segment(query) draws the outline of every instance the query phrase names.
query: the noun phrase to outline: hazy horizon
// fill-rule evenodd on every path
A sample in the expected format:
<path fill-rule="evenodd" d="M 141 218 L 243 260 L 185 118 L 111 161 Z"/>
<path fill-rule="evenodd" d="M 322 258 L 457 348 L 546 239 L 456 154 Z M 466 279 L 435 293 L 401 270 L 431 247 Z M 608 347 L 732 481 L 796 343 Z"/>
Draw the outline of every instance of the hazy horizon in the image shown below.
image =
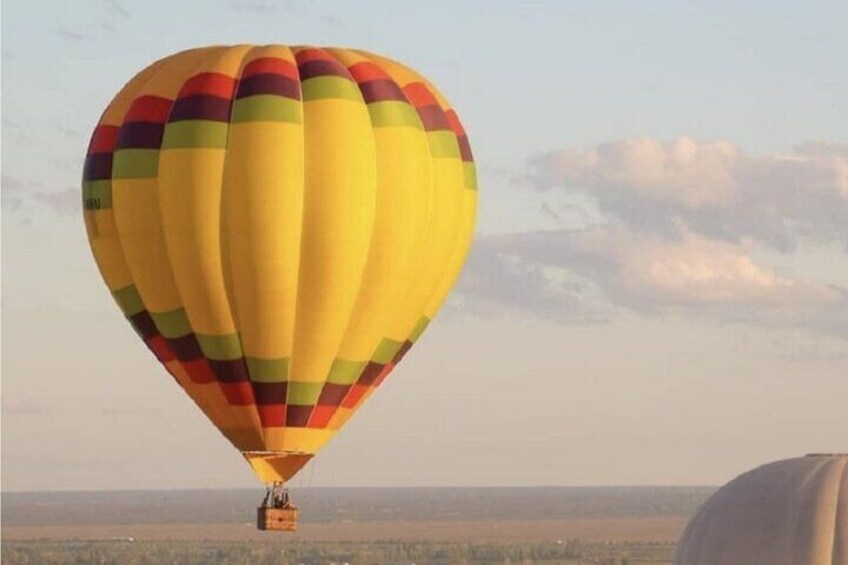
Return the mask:
<path fill-rule="evenodd" d="M 84 0 L 76 3 L 5 1 L 2 11 L 2 492 L 262 488 L 244 461 L 192 404 L 143 345 L 112 302 L 90 253 L 81 216 L 79 179 L 90 133 L 114 93 L 143 66 L 172 52 L 199 45 L 243 42 L 353 46 L 396 57 L 430 78 L 451 101 L 465 125 L 479 170 L 479 219 L 471 256 L 450 301 L 407 357 L 341 433 L 295 478 L 294 487 L 537 486 L 718 485 L 760 464 L 813 452 L 847 451 L 848 443 L 848 94 L 846 2 L 695 3 L 655 0 L 632 5 L 610 2 L 565 5 L 553 1 L 518 7 L 502 2 L 398 4 L 246 0 L 129 3 L 123 0 Z"/>

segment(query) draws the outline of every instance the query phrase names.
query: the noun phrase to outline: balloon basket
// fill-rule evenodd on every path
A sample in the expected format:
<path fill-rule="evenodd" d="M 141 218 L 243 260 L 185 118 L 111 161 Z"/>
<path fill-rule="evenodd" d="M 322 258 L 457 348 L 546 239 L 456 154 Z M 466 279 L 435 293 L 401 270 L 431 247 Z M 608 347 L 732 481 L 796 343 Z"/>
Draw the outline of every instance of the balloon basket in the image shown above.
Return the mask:
<path fill-rule="evenodd" d="M 291 499 L 283 482 L 275 482 L 268 485 L 262 504 L 257 508 L 257 529 L 264 531 L 296 531 L 297 527 L 298 509 Z"/>
<path fill-rule="evenodd" d="M 296 507 L 286 508 L 277 508 L 261 506 L 257 509 L 257 529 L 264 531 L 297 531 L 297 521 L 298 511 Z"/>

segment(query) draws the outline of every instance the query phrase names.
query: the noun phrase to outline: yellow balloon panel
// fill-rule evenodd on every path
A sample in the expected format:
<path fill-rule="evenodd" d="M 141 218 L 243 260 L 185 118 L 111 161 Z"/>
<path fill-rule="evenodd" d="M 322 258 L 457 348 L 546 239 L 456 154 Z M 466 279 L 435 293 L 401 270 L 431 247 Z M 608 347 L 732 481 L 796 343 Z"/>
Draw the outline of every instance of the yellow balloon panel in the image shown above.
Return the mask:
<path fill-rule="evenodd" d="M 83 175 L 85 218 L 91 246 L 104 280 L 138 334 L 210 420 L 248 460 L 262 481 L 287 480 L 343 426 L 393 369 L 434 316 L 460 272 L 473 232 L 476 191 L 474 166 L 465 132 L 444 97 L 421 76 L 400 64 L 369 53 L 308 47 L 236 46 L 188 50 L 153 64 L 130 81 L 107 109 L 93 135 Z"/>

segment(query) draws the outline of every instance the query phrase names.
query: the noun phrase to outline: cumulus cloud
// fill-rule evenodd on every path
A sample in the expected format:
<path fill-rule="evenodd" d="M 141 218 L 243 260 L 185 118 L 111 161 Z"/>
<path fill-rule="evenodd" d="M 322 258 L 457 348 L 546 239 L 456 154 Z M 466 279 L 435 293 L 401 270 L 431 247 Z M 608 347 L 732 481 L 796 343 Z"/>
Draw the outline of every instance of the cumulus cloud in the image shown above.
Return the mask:
<path fill-rule="evenodd" d="M 266 0 L 231 0 L 230 7 L 238 11 L 262 14 L 268 14 L 276 12 L 279 7 L 278 3 Z M 288 6 L 292 3 L 287 1 L 286 5 Z"/>
<path fill-rule="evenodd" d="M 740 246 L 687 232 L 675 241 L 658 235 L 638 232 L 621 223 L 581 230 L 564 230 L 488 236 L 475 248 L 461 291 L 469 308 L 479 313 L 490 313 L 500 308 L 519 310 L 536 317 L 566 322 L 603 320 L 619 308 L 647 316 L 674 315 L 720 321 L 733 321 L 773 327 L 804 328 L 848 338 L 848 290 L 839 287 L 801 281 L 783 276 L 756 261 Z"/>
<path fill-rule="evenodd" d="M 494 316 L 523 317 L 529 316 L 561 323 L 589 323 L 609 320 L 611 314 L 609 306 L 603 300 L 598 298 L 596 288 L 592 281 L 572 275 L 560 265 L 532 260 L 513 246 L 522 238 L 532 238 L 534 234 L 519 236 L 491 237 L 479 239 L 471 252 L 457 293 L 451 304 L 457 309 L 479 315 Z"/>
<path fill-rule="evenodd" d="M 569 148 L 537 156 L 531 160 L 528 179 L 533 187 L 550 195 L 564 194 L 584 196 L 594 201 L 602 213 L 635 229 L 677 237 L 686 230 L 711 238 L 737 243 L 749 238 L 781 251 L 793 250 L 801 239 L 820 242 L 836 241 L 848 246 L 848 148 L 848 144 L 806 144 L 783 154 L 759 156 L 749 154 L 726 141 L 700 142 L 683 137 L 671 142 L 642 138 L 613 141 L 582 149 Z"/>
<path fill-rule="evenodd" d="M 70 215 L 80 214 L 82 209 L 81 200 L 81 195 L 79 189 L 65 189 L 67 190 L 52 192 L 37 192 L 33 195 L 36 200 L 46 205 L 58 213 Z"/>
<path fill-rule="evenodd" d="M 73 188 L 57 191 L 45 190 L 44 184 L 40 182 L 27 180 L 4 174 L 0 183 L 0 197 L 3 209 L 11 211 L 21 210 L 27 205 L 45 206 L 60 214 L 77 214 L 81 211 L 80 194 L 79 189 Z"/>
<path fill-rule="evenodd" d="M 26 199 L 30 190 L 42 186 L 38 183 L 23 180 L 9 175 L 3 174 L 0 183 L 0 201 L 3 209 L 12 210 L 18 210 Z"/>
<path fill-rule="evenodd" d="M 60 38 L 69 43 L 79 43 L 86 37 L 82 34 L 68 28 L 62 27 L 55 32 Z"/>
<path fill-rule="evenodd" d="M 117 0 L 106 0 L 107 7 L 111 15 L 123 18 L 129 18 L 131 15 L 129 11 L 122 3 Z"/>

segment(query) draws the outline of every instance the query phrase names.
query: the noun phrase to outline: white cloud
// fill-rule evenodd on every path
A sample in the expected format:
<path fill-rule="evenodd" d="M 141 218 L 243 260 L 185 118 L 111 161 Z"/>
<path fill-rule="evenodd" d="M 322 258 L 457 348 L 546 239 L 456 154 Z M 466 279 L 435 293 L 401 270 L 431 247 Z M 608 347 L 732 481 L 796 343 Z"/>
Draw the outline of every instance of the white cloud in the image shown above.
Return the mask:
<path fill-rule="evenodd" d="M 602 213 L 638 230 L 678 236 L 683 229 L 712 238 L 735 242 L 750 238 L 779 250 L 792 250 L 802 237 L 812 241 L 848 243 L 848 144 L 809 144 L 800 146 L 785 154 L 758 156 L 748 154 L 728 142 L 699 142 L 683 137 L 671 142 L 642 138 L 608 142 L 582 149 L 569 148 L 535 157 L 530 164 L 530 181 L 534 187 L 551 195 L 581 195 L 594 201 Z"/>
<path fill-rule="evenodd" d="M 571 275 L 568 270 L 546 261 L 534 261 L 522 255 L 521 251 L 513 248 L 515 244 L 521 245 L 520 236 L 498 236 L 479 239 L 474 245 L 457 292 L 451 304 L 463 311 L 490 316 L 525 316 L 567 323 L 588 323 L 608 320 L 611 313 L 603 298 L 599 298 L 591 281 Z M 534 234 L 525 234 L 532 238 Z"/>
<path fill-rule="evenodd" d="M 79 188 L 70 188 L 58 191 L 44 191 L 44 184 L 38 181 L 27 180 L 3 174 L 0 184 L 0 199 L 2 203 L 2 208 L 9 211 L 31 211 L 28 206 L 45 206 L 61 214 L 78 215 L 81 211 L 81 194 Z"/>
<path fill-rule="evenodd" d="M 80 215 L 82 211 L 81 194 L 80 189 L 72 188 L 60 191 L 52 192 L 38 192 L 33 195 L 36 200 L 46 205 L 58 213 L 72 215 Z"/>
<path fill-rule="evenodd" d="M 678 240 L 670 240 L 655 234 L 637 232 L 626 226 L 616 224 L 581 230 L 565 230 L 491 236 L 484 238 L 475 250 L 460 291 L 465 297 L 475 295 L 471 306 L 489 304 L 489 309 L 477 308 L 477 312 L 490 313 L 502 309 L 521 311 L 528 315 L 568 323 L 606 319 L 618 308 L 648 316 L 671 315 L 704 319 L 720 322 L 731 321 L 770 327 L 803 328 L 848 338 L 848 291 L 840 287 L 803 281 L 784 276 L 759 263 L 741 246 L 686 232 Z"/>

